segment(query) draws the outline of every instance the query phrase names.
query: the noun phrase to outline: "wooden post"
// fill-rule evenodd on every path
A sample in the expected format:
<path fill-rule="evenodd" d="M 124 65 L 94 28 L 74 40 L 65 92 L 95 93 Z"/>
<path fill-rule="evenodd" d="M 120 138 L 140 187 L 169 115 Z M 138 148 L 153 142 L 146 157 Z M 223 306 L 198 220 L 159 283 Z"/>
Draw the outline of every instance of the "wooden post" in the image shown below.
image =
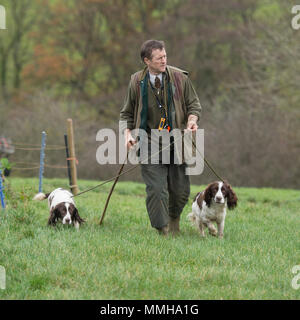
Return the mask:
<path fill-rule="evenodd" d="M 43 130 L 42 135 L 41 149 L 40 154 L 40 162 L 39 179 L 39 193 L 43 192 L 42 191 L 43 178 L 44 168 L 45 149 L 46 143 L 46 132 L 44 131 Z"/>
<path fill-rule="evenodd" d="M 74 195 L 76 195 L 79 191 L 79 189 L 77 183 L 77 172 L 76 163 L 75 148 L 74 139 L 73 128 L 73 124 L 72 119 L 67 119 L 67 127 L 68 145 L 70 153 L 70 158 L 66 160 L 70 160 L 71 181 L 71 185 L 70 187 L 73 194 Z"/>
<path fill-rule="evenodd" d="M 69 158 L 70 158 L 68 145 L 68 137 L 66 133 L 64 136 L 64 138 L 66 150 L 67 167 L 68 176 L 69 180 L 69 186 L 71 186 L 72 185 L 71 178 L 70 161 Z"/>

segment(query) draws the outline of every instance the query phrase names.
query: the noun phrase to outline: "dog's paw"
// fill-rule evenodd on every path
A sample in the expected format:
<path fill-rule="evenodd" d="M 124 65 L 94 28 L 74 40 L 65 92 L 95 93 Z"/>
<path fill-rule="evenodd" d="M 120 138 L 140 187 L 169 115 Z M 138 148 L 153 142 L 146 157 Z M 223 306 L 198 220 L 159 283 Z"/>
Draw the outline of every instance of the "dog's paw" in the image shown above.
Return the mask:
<path fill-rule="evenodd" d="M 214 228 L 210 228 L 209 230 L 209 234 L 215 237 L 217 236 L 217 230 Z"/>
<path fill-rule="evenodd" d="M 187 219 L 192 222 L 195 223 L 196 219 L 196 215 L 192 212 L 187 215 Z"/>

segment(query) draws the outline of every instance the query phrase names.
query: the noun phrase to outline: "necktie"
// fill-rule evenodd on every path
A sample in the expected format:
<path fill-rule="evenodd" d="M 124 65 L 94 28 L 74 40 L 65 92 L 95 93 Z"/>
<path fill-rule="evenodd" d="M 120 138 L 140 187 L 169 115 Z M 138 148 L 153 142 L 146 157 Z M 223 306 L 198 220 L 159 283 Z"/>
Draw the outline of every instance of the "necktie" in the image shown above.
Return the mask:
<path fill-rule="evenodd" d="M 161 83 L 159 77 L 156 77 L 155 80 L 155 87 L 157 90 L 159 94 L 159 91 L 161 87 Z"/>

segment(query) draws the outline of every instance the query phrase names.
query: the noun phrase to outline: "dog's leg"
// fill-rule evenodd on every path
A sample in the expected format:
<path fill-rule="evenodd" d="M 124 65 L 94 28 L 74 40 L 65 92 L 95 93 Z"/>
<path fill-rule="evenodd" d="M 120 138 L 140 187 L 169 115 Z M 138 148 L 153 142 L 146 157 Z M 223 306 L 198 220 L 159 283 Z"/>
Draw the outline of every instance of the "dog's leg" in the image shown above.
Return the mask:
<path fill-rule="evenodd" d="M 204 230 L 205 226 L 201 220 L 199 219 L 197 222 L 198 227 L 200 232 L 200 236 L 203 237 L 205 237 L 205 233 Z"/>
<path fill-rule="evenodd" d="M 195 224 L 196 222 L 196 214 L 195 216 L 194 212 L 190 212 L 187 216 L 188 220 L 192 223 L 190 224 Z"/>
<path fill-rule="evenodd" d="M 224 228 L 225 220 L 223 220 L 219 223 L 217 223 L 218 231 L 218 236 L 221 240 L 223 238 L 224 234 Z"/>

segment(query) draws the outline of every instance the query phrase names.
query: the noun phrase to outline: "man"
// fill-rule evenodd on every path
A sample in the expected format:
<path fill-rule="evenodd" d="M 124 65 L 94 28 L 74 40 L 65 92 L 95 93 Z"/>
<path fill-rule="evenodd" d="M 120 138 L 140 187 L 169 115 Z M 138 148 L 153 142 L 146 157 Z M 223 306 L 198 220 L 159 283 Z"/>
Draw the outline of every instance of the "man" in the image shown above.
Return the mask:
<path fill-rule="evenodd" d="M 120 121 L 126 121 L 125 136 L 125 145 L 130 149 L 136 142 L 130 131 L 134 129 L 142 129 L 146 131 L 150 140 L 156 131 L 165 129 L 171 132 L 175 129 L 196 131 L 198 127 L 197 123 L 200 118 L 201 108 L 199 100 L 186 71 L 167 65 L 167 56 L 164 41 L 148 40 L 141 46 L 141 58 L 146 68 L 132 75 L 123 107 L 120 114 Z M 189 176 L 185 173 L 186 163 L 174 164 L 174 148 L 171 148 L 171 161 L 165 164 L 161 160 L 155 164 L 150 163 L 141 165 L 142 176 L 146 185 L 146 205 L 152 227 L 156 228 L 160 234 L 165 235 L 169 232 L 176 235 L 179 231 L 180 215 L 189 198 L 190 190 Z"/>

